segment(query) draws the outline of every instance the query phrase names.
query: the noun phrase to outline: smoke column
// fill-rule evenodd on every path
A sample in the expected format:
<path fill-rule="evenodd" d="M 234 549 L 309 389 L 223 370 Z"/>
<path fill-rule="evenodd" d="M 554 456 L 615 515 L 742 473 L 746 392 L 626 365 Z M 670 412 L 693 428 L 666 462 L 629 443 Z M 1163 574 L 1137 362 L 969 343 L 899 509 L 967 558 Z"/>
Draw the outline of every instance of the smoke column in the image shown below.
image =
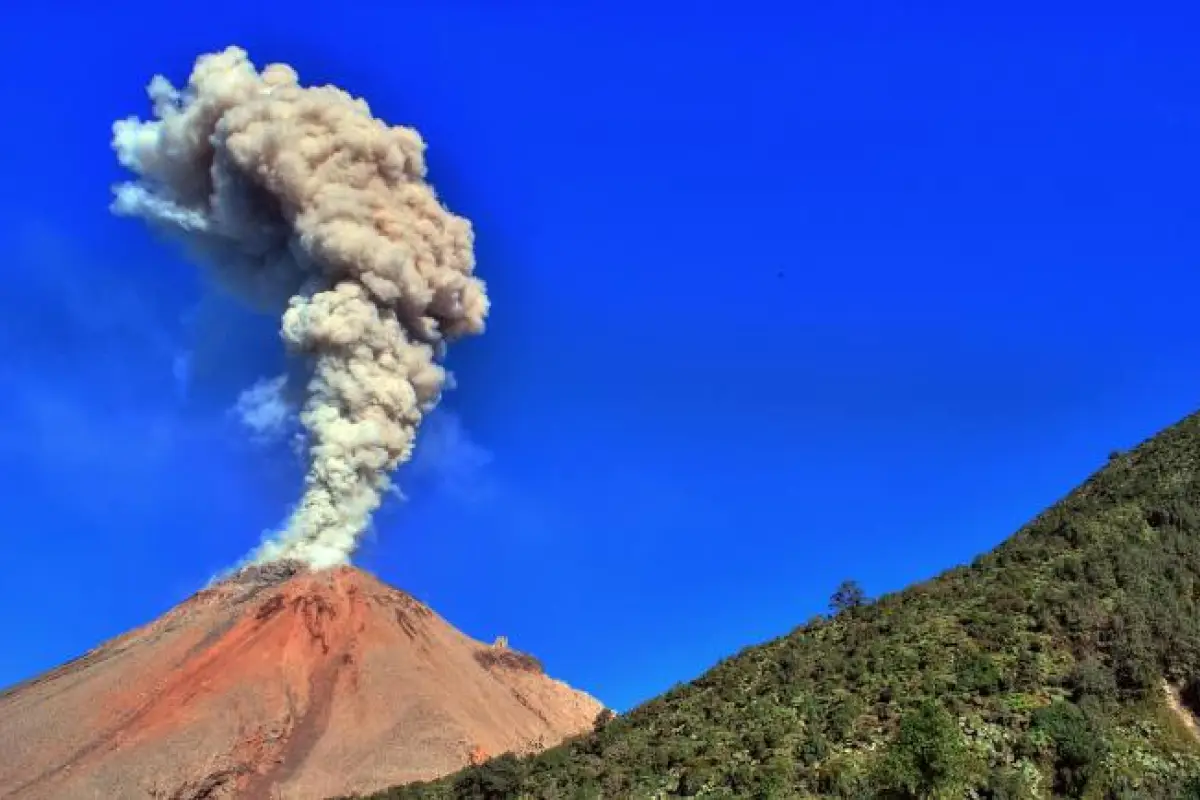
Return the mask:
<path fill-rule="evenodd" d="M 411 457 L 415 435 L 424 415 L 436 405 L 448 376 L 439 363 L 448 341 L 482 332 L 489 305 L 484 283 L 474 276 L 473 232 L 470 222 L 445 210 L 425 179 L 424 142 L 414 129 L 388 125 L 373 117 L 367 103 L 333 86 L 304 87 L 288 64 L 269 64 L 259 73 L 241 47 L 199 57 L 183 90 L 158 75 L 147 86 L 155 119 L 128 118 L 114 123 L 112 145 L 120 161 L 138 179 L 114 187 L 113 213 L 139 218 L 178 241 L 217 283 L 257 309 L 281 313 L 281 335 L 289 352 L 304 361 L 300 420 L 307 432 L 307 469 L 303 495 L 284 529 L 267 540 L 249 557 L 254 564 L 294 558 L 319 568 L 347 562 L 390 482 L 391 471 Z"/>

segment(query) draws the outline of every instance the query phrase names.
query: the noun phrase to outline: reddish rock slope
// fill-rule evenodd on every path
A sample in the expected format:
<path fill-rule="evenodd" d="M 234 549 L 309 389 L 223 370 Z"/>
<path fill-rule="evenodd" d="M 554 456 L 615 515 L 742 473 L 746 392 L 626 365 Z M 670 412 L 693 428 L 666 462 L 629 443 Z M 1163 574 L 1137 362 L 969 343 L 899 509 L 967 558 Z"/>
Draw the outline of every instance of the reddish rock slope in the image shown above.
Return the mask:
<path fill-rule="evenodd" d="M 443 775 L 485 756 L 550 744 L 589 728 L 602 707 L 594 699 L 544 675 L 535 659 L 505 648 L 494 648 L 468 638 L 416 600 L 351 567 L 310 574 L 288 565 L 252 569 L 194 596 L 154 622 L 108 643 L 79 659 L 0 694 L 0 797 L 207 800 L 230 797 L 283 799 L 322 798 Z"/>

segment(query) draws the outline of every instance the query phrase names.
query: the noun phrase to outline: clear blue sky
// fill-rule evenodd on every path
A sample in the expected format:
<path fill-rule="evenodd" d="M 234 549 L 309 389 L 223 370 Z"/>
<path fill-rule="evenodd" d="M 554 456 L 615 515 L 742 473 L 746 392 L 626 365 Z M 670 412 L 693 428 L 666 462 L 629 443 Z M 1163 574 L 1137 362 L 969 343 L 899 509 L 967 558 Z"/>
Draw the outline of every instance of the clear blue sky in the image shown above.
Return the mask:
<path fill-rule="evenodd" d="M 805 13 L 743 1 L 713 13 L 701 6 L 453 2 L 415 4 L 206 2 L 186 11 L 134 1 L 112 6 L 14 0 L 0 33 L 5 185 L 0 197 L 0 499 L 4 512 L 2 685 L 45 669 L 161 613 L 250 549 L 295 500 L 300 472 L 284 453 L 251 444 L 225 413 L 240 390 L 279 366 L 275 325 L 205 301 L 195 271 L 136 223 L 108 216 L 109 184 L 123 177 L 108 148 L 111 121 L 148 112 L 143 86 L 159 70 L 181 84 L 198 53 L 240 43 L 257 62 L 290 61 L 306 82 L 333 82 L 368 99 L 378 116 L 418 127 L 430 144 L 431 177 L 450 206 L 476 223 L 480 268 L 495 301 L 489 333 L 452 354 L 458 381 L 422 463 L 403 480 L 411 500 L 387 506 L 359 563 L 420 597 L 468 633 L 487 640 L 500 633 L 543 659 L 551 672 L 625 710 L 744 646 L 787 631 L 821 609 L 841 578 L 856 577 L 872 595 L 902 587 L 987 550 L 1105 461 L 1200 404 L 1200 225 L 1200 63 L 1195 56 L 1196 18 L 1138 6 L 1018 7 L 967 16 L 907 4 L 801 4 Z"/>

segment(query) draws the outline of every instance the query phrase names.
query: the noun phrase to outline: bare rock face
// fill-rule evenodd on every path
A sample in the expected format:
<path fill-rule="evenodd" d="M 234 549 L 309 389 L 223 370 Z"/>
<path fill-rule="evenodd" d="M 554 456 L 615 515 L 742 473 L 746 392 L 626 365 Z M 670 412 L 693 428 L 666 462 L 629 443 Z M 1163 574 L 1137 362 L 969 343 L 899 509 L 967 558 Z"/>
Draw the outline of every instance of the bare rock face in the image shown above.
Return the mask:
<path fill-rule="evenodd" d="M 352 567 L 312 573 L 295 563 L 246 570 L 197 594 L 152 623 L 109 642 L 76 660 L 0 694 L 0 798 L 159 798 L 175 800 L 230 798 L 308 799 L 359 793 L 447 774 L 490 755 L 540 748 L 589 729 L 603 707 L 596 700 L 546 676 L 535 658 L 471 640 L 413 598 Z"/>

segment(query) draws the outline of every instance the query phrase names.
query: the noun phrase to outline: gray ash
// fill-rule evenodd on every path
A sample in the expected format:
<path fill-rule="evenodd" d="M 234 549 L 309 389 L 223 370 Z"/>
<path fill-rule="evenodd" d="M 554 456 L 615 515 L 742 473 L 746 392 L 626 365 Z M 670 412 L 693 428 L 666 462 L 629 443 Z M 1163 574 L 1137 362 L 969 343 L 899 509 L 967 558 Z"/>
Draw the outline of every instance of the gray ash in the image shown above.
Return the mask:
<path fill-rule="evenodd" d="M 310 567 L 302 561 L 289 559 L 248 566 L 238 571 L 225 580 L 224 584 L 242 589 L 234 598 L 235 603 L 250 599 L 263 590 L 279 585 L 299 574 L 310 572 Z"/>

